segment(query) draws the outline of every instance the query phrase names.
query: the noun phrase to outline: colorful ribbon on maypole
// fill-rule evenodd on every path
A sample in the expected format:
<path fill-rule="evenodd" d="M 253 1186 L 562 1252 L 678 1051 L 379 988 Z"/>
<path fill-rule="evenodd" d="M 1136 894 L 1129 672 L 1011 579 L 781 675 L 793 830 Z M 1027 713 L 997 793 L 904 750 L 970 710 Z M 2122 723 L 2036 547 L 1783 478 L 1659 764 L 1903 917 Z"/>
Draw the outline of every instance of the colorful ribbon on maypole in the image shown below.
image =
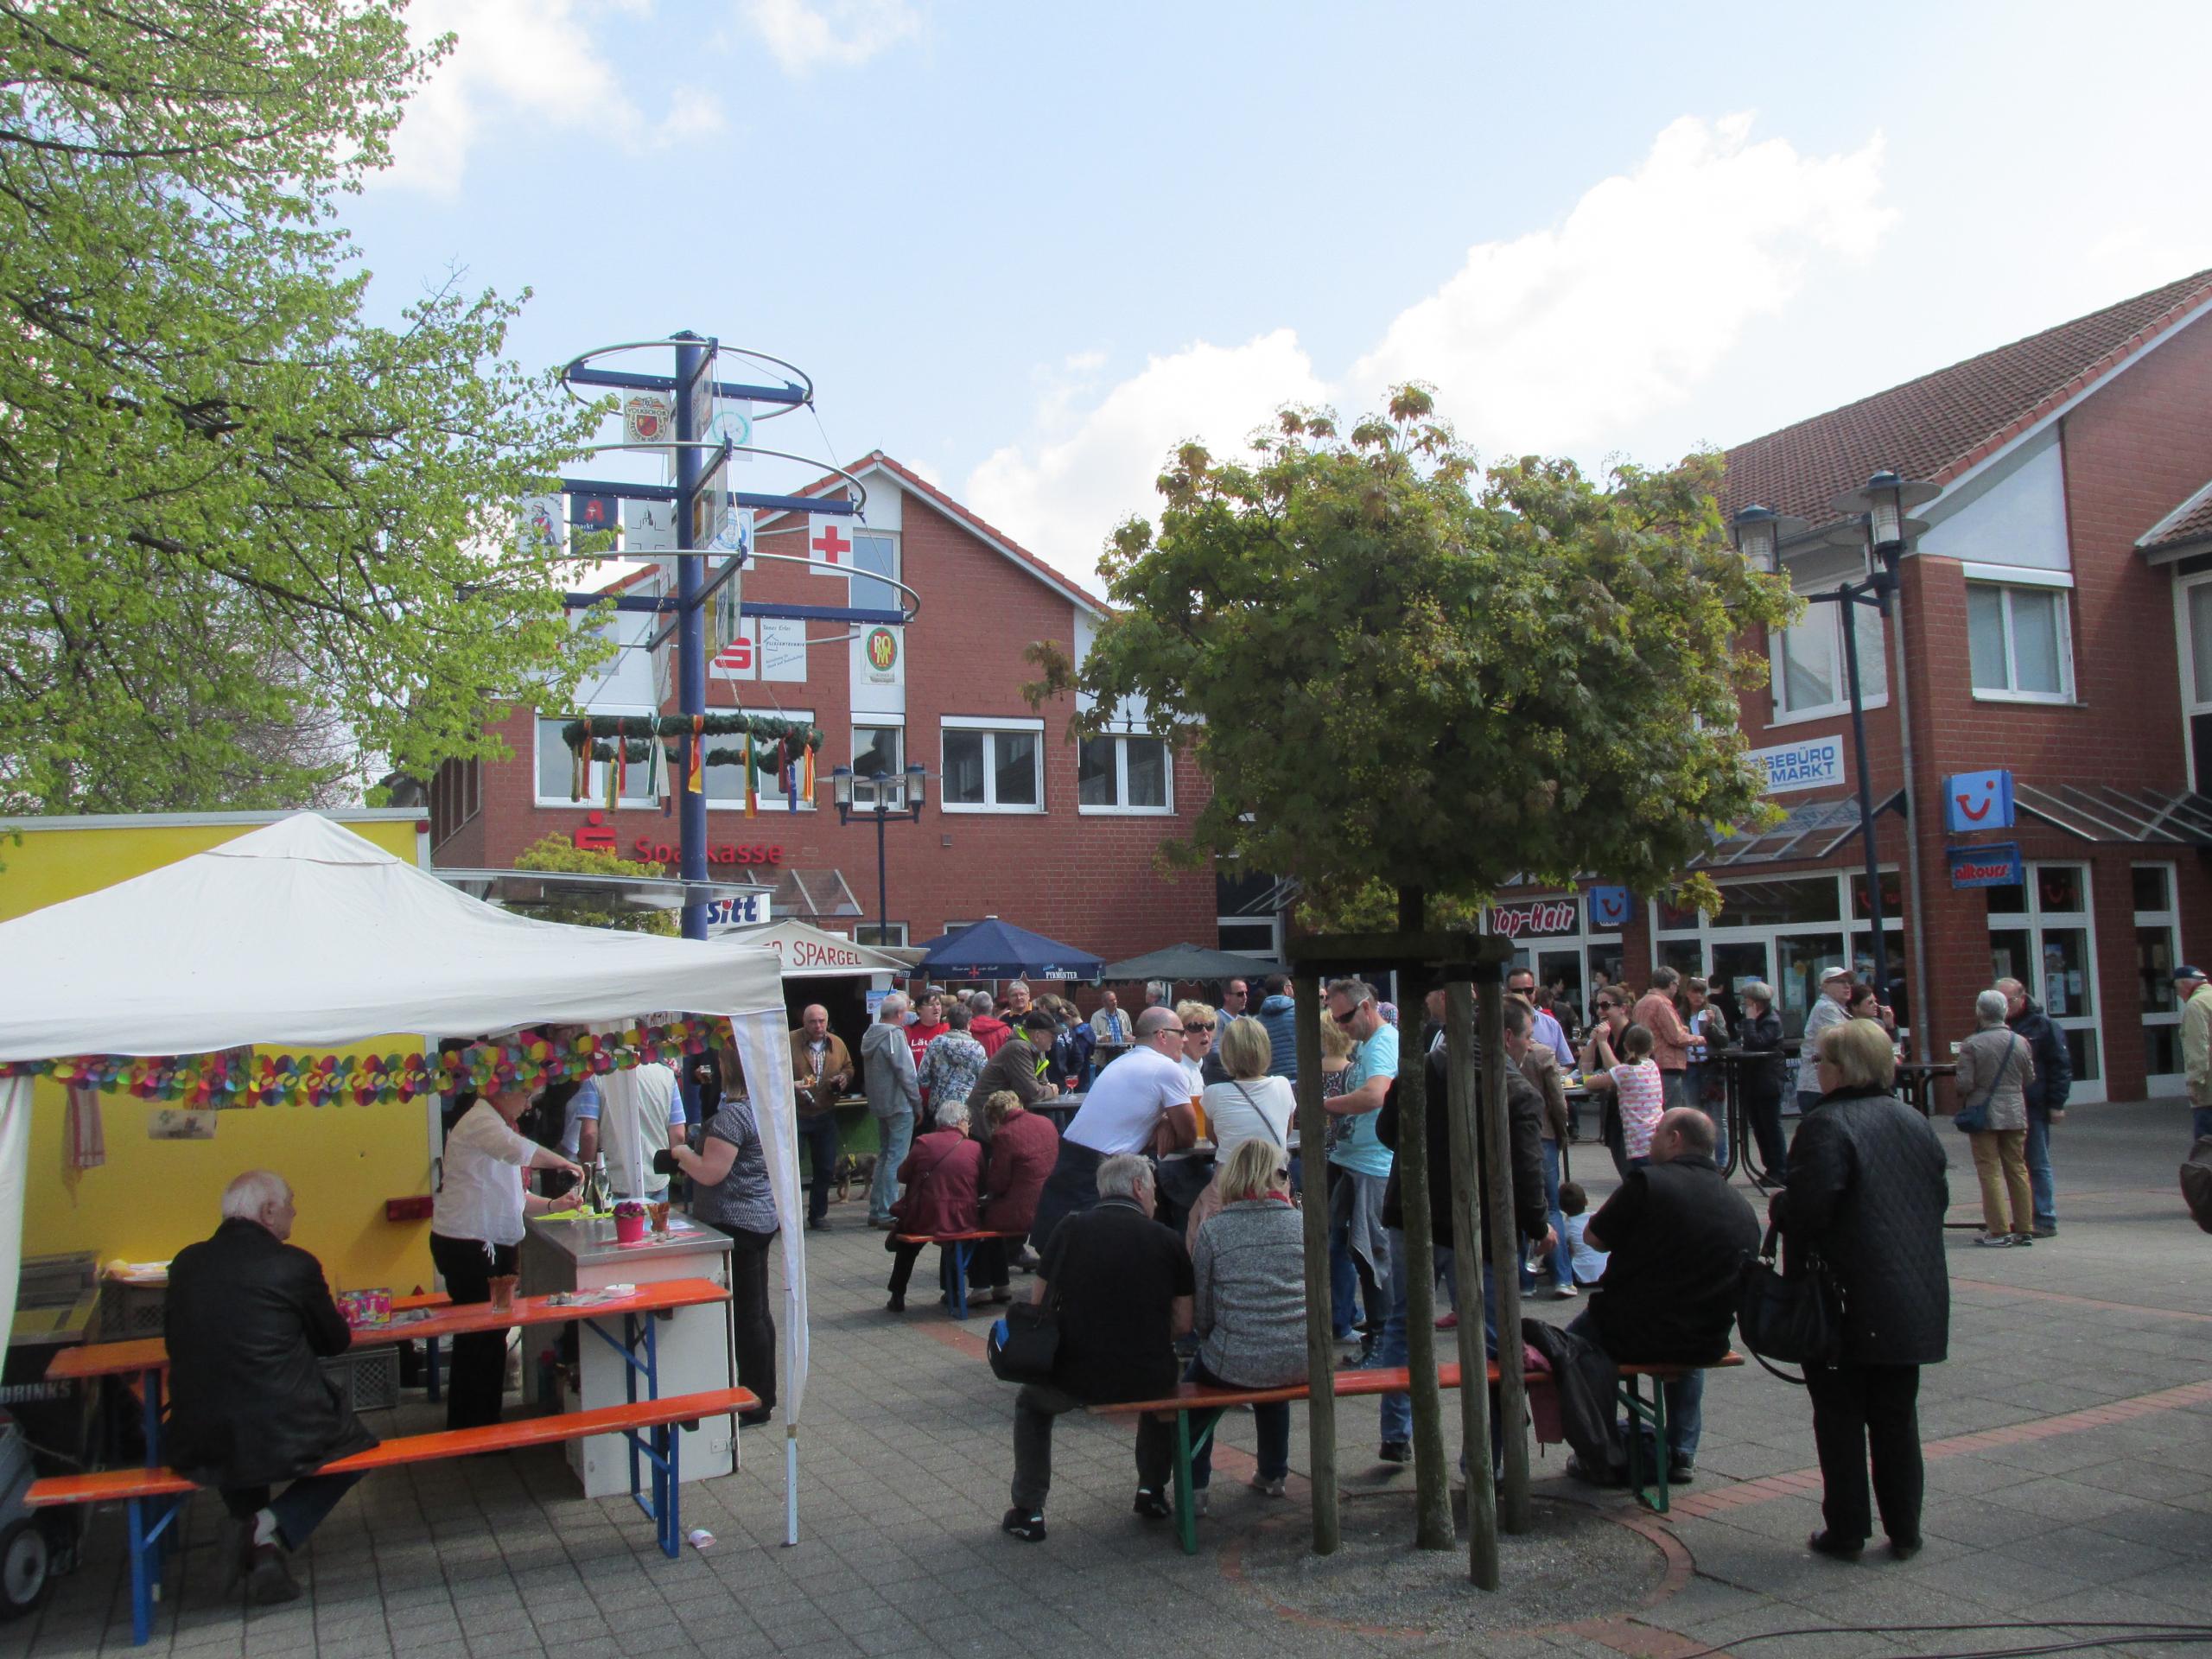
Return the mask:
<path fill-rule="evenodd" d="M 694 715 L 692 718 L 692 729 L 686 787 L 690 792 L 703 794 L 704 747 L 703 743 L 704 715 Z"/>

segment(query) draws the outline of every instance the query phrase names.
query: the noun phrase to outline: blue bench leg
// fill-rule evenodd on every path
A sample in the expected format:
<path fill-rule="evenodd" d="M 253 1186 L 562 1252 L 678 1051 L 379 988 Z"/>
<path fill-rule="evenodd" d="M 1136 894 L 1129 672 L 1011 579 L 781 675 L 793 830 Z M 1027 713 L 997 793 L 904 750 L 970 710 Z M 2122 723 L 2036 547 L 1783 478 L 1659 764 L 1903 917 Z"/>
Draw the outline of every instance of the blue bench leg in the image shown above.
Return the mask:
<path fill-rule="evenodd" d="M 127 1502 L 128 1548 L 130 1570 L 133 1645 L 143 1646 L 149 1640 L 151 1615 L 151 1577 L 149 1543 L 145 1535 L 143 1499 L 133 1498 Z"/>
<path fill-rule="evenodd" d="M 441 1341 L 434 1337 L 427 1339 L 427 1376 L 426 1396 L 429 1402 L 436 1404 L 441 1399 L 440 1362 Z"/>
<path fill-rule="evenodd" d="M 968 1242 L 958 1242 L 950 1246 L 951 1281 L 949 1289 L 949 1302 L 954 1319 L 963 1320 L 969 1317 L 965 1277 L 971 1246 Z"/>

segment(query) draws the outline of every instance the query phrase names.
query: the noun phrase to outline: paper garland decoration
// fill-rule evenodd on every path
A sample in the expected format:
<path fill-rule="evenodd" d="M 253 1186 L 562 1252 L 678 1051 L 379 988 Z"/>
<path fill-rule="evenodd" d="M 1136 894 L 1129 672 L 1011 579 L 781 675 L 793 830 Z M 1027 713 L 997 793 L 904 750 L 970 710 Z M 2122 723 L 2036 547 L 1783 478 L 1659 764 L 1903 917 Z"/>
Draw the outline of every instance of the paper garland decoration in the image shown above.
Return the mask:
<path fill-rule="evenodd" d="M 469 1089 L 483 1094 L 496 1086 L 535 1089 L 657 1061 L 666 1063 L 733 1043 L 728 1019 L 702 1017 L 637 1025 L 616 1033 L 556 1039 L 537 1031 L 475 1043 L 456 1052 L 358 1056 L 277 1054 L 245 1051 L 172 1057 L 79 1056 L 0 1065 L 0 1075 L 48 1077 L 73 1090 L 97 1090 L 194 1109 L 284 1104 L 376 1104 Z"/>

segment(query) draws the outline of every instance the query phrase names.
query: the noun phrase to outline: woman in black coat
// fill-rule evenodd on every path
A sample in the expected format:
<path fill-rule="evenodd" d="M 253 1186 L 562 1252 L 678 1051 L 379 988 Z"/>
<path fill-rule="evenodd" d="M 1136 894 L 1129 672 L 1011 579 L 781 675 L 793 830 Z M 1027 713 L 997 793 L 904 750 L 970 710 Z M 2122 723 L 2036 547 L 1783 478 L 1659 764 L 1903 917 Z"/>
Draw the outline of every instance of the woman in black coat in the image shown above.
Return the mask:
<path fill-rule="evenodd" d="M 1787 1185 L 1770 1206 L 1795 1264 L 1813 1252 L 1841 1295 L 1845 1313 L 1840 1351 L 1834 1365 L 1805 1367 L 1824 1490 L 1824 1528 L 1808 1541 L 1815 1552 L 1855 1560 L 1872 1531 L 1867 1489 L 1870 1452 L 1874 1498 L 1893 1555 L 1906 1560 L 1920 1549 L 1923 1473 L 1916 1414 L 1920 1368 L 1947 1357 L 1948 1305 L 1943 1233 L 1948 1193 L 1945 1153 L 1928 1121 L 1893 1096 L 1894 1057 L 1887 1033 L 1874 1021 L 1853 1019 L 1821 1033 L 1816 1061 L 1821 1098 L 1801 1124 L 1789 1153 Z"/>
<path fill-rule="evenodd" d="M 1758 1150 L 1758 1159 L 1769 1185 L 1781 1183 L 1786 1168 L 1787 1151 L 1781 1128 L 1781 1104 L 1785 1060 L 1782 1050 L 1783 1031 L 1779 1015 L 1774 1010 L 1772 988 L 1760 981 L 1751 981 L 1740 988 L 1742 1015 L 1736 1046 L 1746 1058 L 1737 1061 L 1739 1097 Z"/>

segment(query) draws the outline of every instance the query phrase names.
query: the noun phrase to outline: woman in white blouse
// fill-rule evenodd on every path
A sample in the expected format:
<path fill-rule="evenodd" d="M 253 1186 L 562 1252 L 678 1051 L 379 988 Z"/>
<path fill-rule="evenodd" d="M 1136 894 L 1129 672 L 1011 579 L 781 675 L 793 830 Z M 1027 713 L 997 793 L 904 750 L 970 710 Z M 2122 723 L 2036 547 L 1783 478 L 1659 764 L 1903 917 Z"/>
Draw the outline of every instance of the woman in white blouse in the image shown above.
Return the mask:
<path fill-rule="evenodd" d="M 1270 1075 L 1271 1042 L 1266 1029 L 1257 1019 L 1242 1015 L 1229 1023 L 1219 1039 L 1219 1056 L 1230 1081 L 1210 1084 L 1204 1090 L 1202 1102 L 1211 1139 L 1224 1158 L 1234 1145 L 1247 1139 L 1262 1139 L 1281 1149 L 1286 1148 L 1296 1106 L 1294 1090 L 1287 1078 Z"/>
<path fill-rule="evenodd" d="M 492 1277 L 514 1274 L 525 1217 L 568 1203 L 525 1192 L 523 1173 L 529 1168 L 567 1171 L 581 1181 L 582 1170 L 557 1150 L 537 1145 L 513 1127 L 532 1102 L 529 1090 L 510 1084 L 467 1109 L 446 1135 L 442 1177 L 432 1215 L 431 1255 L 454 1305 L 489 1301 Z M 461 1428 L 499 1422 L 505 1366 L 506 1333 L 494 1331 L 454 1337 L 448 1381 L 448 1427 Z"/>

